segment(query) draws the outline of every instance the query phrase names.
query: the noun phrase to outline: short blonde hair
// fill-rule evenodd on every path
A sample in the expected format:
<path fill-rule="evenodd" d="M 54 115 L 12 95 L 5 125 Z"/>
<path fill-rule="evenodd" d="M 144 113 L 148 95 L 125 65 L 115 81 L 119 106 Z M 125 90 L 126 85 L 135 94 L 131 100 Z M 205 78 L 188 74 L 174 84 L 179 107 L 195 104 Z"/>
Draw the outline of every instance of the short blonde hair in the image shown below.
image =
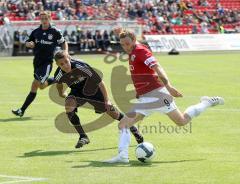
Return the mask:
<path fill-rule="evenodd" d="M 136 34 L 135 36 L 134 32 L 127 30 L 122 30 L 122 31 L 119 36 L 120 40 L 121 39 L 128 37 L 132 40 L 136 40 Z"/>
<path fill-rule="evenodd" d="M 40 12 L 39 16 L 46 15 L 50 20 L 51 18 L 51 13 L 48 11 L 44 11 Z"/>

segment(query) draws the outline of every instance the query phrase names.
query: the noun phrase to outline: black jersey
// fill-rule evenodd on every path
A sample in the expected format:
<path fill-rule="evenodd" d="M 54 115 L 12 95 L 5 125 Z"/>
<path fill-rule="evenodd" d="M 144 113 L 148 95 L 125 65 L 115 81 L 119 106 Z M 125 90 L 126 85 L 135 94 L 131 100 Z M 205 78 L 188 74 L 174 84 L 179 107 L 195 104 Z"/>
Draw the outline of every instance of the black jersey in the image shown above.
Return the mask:
<path fill-rule="evenodd" d="M 41 26 L 34 30 L 33 30 L 28 40 L 26 41 L 33 41 L 35 44 L 35 48 L 33 49 L 34 55 L 34 65 L 38 65 L 36 66 L 42 65 L 47 63 L 51 63 L 53 62 L 54 52 L 56 48 L 56 47 L 65 42 L 64 38 L 62 35 L 61 31 L 56 28 L 57 27 L 50 26 L 47 30 L 43 30 L 42 27 L 43 26 Z"/>
<path fill-rule="evenodd" d="M 67 73 L 63 71 L 60 67 L 58 67 L 54 75 L 54 77 L 57 83 L 66 83 L 72 90 L 79 91 L 79 93 L 83 93 L 85 95 L 90 96 L 95 94 L 98 89 L 99 85 L 99 84 L 102 80 L 100 76 L 95 72 L 93 68 L 86 63 L 80 60 L 72 59 L 71 60 L 71 68 L 72 68 L 71 72 Z"/>

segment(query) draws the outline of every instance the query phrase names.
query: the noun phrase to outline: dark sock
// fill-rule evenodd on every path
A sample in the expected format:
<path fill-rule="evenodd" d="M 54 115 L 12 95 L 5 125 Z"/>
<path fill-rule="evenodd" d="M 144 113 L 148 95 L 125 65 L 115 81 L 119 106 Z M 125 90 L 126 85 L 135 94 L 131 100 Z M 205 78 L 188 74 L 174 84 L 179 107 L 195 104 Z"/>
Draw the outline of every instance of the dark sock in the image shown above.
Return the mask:
<path fill-rule="evenodd" d="M 48 86 L 52 85 L 55 81 L 55 79 L 53 78 L 48 78 L 47 80 Z"/>
<path fill-rule="evenodd" d="M 123 113 L 120 112 L 119 117 L 116 119 L 119 121 L 124 117 Z"/>
<path fill-rule="evenodd" d="M 138 138 L 138 137 L 142 137 L 142 136 L 138 130 L 136 126 L 132 126 L 131 128 L 130 126 L 130 130 L 133 135 Z"/>
<path fill-rule="evenodd" d="M 142 137 L 141 133 L 139 132 L 136 126 L 132 126 L 131 128 L 130 126 L 130 130 L 133 135 L 137 138 Z M 120 114 L 117 120 L 120 121 L 124 116 L 124 114 L 120 112 Z"/>
<path fill-rule="evenodd" d="M 24 113 L 25 111 L 28 107 L 34 100 L 36 96 L 37 93 L 33 92 L 30 92 L 26 98 L 25 102 L 24 103 L 21 108 L 21 109 Z"/>
<path fill-rule="evenodd" d="M 80 138 L 87 137 L 87 136 L 82 127 L 80 123 L 80 120 L 77 114 L 73 111 L 74 112 L 67 113 L 68 117 L 70 121 L 74 126 L 74 127 L 79 134 L 80 136 Z"/>

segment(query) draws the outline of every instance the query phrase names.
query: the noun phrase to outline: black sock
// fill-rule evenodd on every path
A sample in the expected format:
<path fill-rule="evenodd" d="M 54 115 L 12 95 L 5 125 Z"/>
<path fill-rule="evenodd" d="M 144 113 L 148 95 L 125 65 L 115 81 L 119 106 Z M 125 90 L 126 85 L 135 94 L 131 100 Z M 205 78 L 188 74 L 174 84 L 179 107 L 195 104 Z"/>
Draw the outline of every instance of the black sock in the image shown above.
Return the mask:
<path fill-rule="evenodd" d="M 131 126 L 130 129 L 131 133 L 137 138 L 142 137 L 141 133 L 139 132 L 136 126 Z"/>
<path fill-rule="evenodd" d="M 47 80 L 48 86 L 52 85 L 55 81 L 55 79 L 53 78 L 48 78 Z"/>
<path fill-rule="evenodd" d="M 131 128 L 130 126 L 130 130 L 133 134 L 133 132 L 138 132 L 138 131 L 137 127 L 133 126 Z"/>
<path fill-rule="evenodd" d="M 119 122 L 124 116 L 124 114 L 120 112 L 119 117 L 117 119 Z"/>
<path fill-rule="evenodd" d="M 24 103 L 21 108 L 22 112 L 26 112 L 25 111 L 28 107 L 34 100 L 36 96 L 37 93 L 33 92 L 30 92 L 26 98 L 25 102 Z"/>
<path fill-rule="evenodd" d="M 70 121 L 74 126 L 74 127 L 79 134 L 80 136 L 80 138 L 87 137 L 87 136 L 82 127 L 80 123 L 80 120 L 77 114 L 73 111 L 74 112 L 67 113 L 68 117 Z"/>

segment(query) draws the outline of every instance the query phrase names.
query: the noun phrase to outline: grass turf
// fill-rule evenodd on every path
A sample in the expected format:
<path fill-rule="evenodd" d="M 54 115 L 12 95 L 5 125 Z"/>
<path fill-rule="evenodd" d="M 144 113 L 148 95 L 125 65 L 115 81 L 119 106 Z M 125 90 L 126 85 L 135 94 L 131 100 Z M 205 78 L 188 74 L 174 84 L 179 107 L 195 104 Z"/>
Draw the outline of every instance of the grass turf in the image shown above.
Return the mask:
<path fill-rule="evenodd" d="M 0 184 L 6 182 L 13 182 L 26 183 L 23 179 L 5 177 L 1 175 L 14 176 L 24 176 L 38 178 L 47 178 L 47 181 L 30 181 L 36 183 L 89 183 L 94 184 L 119 183 L 136 183 L 143 184 L 147 183 L 156 184 L 162 183 L 173 184 L 211 183 L 228 184 L 239 183 L 240 177 L 239 171 L 240 157 L 240 121 L 240 95 L 239 91 L 240 85 L 240 54 L 235 53 L 213 54 L 204 54 L 184 55 L 178 56 L 154 55 L 165 69 L 173 85 L 183 93 L 184 98 L 176 99 L 178 107 L 183 110 L 190 105 L 197 103 L 202 95 L 216 95 L 223 96 L 226 101 L 226 105 L 212 108 L 192 121 L 192 125 L 179 130 L 165 115 L 155 114 L 147 118 L 139 124 L 140 131 L 144 132 L 145 140 L 153 143 L 157 151 L 157 155 L 151 164 L 142 164 L 135 159 L 134 152 L 136 143 L 133 138 L 130 149 L 130 165 L 110 165 L 101 163 L 102 160 L 109 158 L 117 153 L 118 130 L 116 121 L 104 128 L 88 133 L 92 143 L 81 149 L 75 151 L 74 146 L 77 140 L 77 134 L 68 134 L 60 132 L 55 128 L 54 120 L 57 115 L 64 111 L 64 107 L 56 104 L 49 99 L 49 90 L 38 91 L 37 98 L 27 111 L 23 118 L 16 118 L 11 113 L 11 109 L 21 106 L 29 91 L 31 82 L 33 78 L 32 57 L 1 58 L 0 65 L 0 77 L 1 81 L 0 100 Z M 110 94 L 114 91 L 114 97 L 120 98 L 120 102 L 124 102 L 125 94 L 121 91 L 115 90 L 123 82 L 123 73 L 113 73 L 113 69 L 122 65 L 127 67 L 127 62 L 116 61 L 111 64 L 103 63 L 104 55 L 88 55 L 80 57 L 102 72 Z M 82 122 L 86 123 L 97 118 L 93 111 L 86 109 L 80 109 L 79 114 Z M 114 79 L 113 85 L 109 83 Z"/>

